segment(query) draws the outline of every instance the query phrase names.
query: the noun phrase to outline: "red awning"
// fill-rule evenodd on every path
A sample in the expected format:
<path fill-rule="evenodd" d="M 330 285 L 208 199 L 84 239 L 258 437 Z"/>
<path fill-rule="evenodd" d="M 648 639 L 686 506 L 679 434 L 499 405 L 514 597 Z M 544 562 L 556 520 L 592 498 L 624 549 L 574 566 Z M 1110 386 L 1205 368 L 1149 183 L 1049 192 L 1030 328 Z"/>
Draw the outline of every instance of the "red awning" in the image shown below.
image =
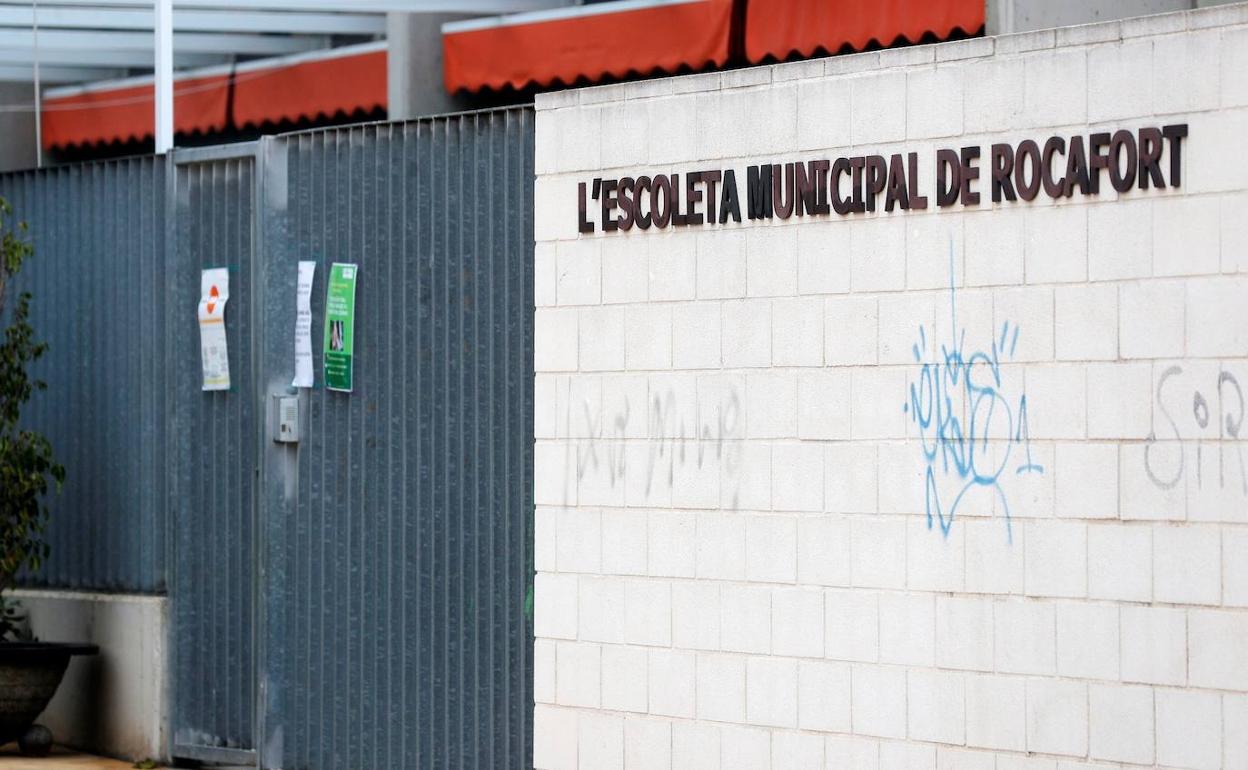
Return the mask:
<path fill-rule="evenodd" d="M 983 0 L 786 0 L 780 3 L 754 0 L 747 5 L 745 37 L 747 59 L 752 63 L 759 63 L 769 58 L 782 61 L 793 56 L 805 58 L 821 54 L 835 54 L 844 47 L 861 51 L 875 43 L 884 48 L 901 43 L 918 43 L 927 33 L 939 40 L 949 39 L 956 31 L 969 35 L 975 35 L 984 24 L 985 5 Z"/>
<path fill-rule="evenodd" d="M 445 24 L 443 28 L 444 78 L 447 91 L 516 88 L 531 86 L 570 85 L 584 78 L 592 83 L 603 79 L 703 69 L 709 66 L 721 66 L 727 61 L 733 0 L 630 0 Z"/>
<path fill-rule="evenodd" d="M 64 147 L 139 140 L 153 136 L 154 108 L 152 78 L 135 85 L 93 88 L 64 96 L 49 95 L 42 103 L 42 140 L 44 148 Z M 225 126 L 228 75 L 214 75 L 205 77 L 179 79 L 175 81 L 174 129 L 180 133 L 221 131 Z"/>
<path fill-rule="evenodd" d="M 309 54 L 250 62 L 238 66 L 233 74 L 221 67 L 183 73 L 175 78 L 174 126 L 177 133 L 212 133 L 230 128 L 231 79 L 233 91 L 233 128 L 258 127 L 263 124 L 373 111 L 387 106 L 387 52 L 384 43 L 339 48 Z M 48 149 L 142 140 L 153 136 L 154 112 L 153 82 L 151 76 L 114 83 L 52 90 L 42 104 L 43 146 Z"/>
<path fill-rule="evenodd" d="M 350 115 L 356 111 L 369 112 L 387 107 L 387 50 L 383 45 L 370 51 L 338 56 L 324 56 L 272 71 L 271 75 L 249 78 L 241 75 L 237 78 L 234 117 L 237 126 L 260 126 L 264 124 L 334 116 L 339 113 Z"/>

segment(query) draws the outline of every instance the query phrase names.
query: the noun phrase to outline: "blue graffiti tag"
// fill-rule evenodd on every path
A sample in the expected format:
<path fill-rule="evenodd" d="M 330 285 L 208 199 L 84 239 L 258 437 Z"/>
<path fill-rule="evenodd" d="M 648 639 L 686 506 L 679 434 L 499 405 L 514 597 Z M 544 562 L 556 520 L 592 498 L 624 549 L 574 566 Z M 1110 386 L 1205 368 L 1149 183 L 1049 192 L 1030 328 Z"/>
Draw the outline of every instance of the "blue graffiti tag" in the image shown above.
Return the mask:
<path fill-rule="evenodd" d="M 990 349 L 967 351 L 966 330 L 957 324 L 953 247 L 951 242 L 949 302 L 951 340 L 938 346 L 935 364 L 922 362 L 928 343 L 926 331 L 921 325 L 911 353 L 921 366 L 917 382 L 909 383 L 909 401 L 902 407 L 918 427 L 925 463 L 925 503 L 928 529 L 937 521 L 944 536 L 948 536 L 957 512 L 969 490 L 986 487 L 1000 502 L 1005 516 L 1007 540 L 1013 543 L 1009 506 L 1001 482 L 1017 447 L 1022 454 L 1013 473 L 1044 473 L 1043 467 L 1032 460 L 1027 419 L 1027 400 L 1025 392 L 1018 397 L 1016 410 L 1002 392 L 1002 357 L 1014 358 L 1020 327 L 1003 322 L 998 339 L 992 340 Z M 942 503 L 937 488 L 937 474 L 954 480 L 957 491 L 946 511 Z M 990 454 L 989 436 L 996 436 L 1003 455 L 995 461 Z"/>

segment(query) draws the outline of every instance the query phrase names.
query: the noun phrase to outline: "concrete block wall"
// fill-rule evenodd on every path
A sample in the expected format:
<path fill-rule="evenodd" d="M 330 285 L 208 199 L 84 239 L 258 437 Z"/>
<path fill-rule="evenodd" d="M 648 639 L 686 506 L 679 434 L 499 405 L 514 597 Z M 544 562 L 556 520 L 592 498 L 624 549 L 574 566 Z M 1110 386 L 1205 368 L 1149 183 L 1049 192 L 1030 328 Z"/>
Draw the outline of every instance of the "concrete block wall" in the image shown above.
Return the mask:
<path fill-rule="evenodd" d="M 1117 767 L 1248 768 L 1248 299 L 1248 6 L 1238 5 L 1094 25 L 551 94 L 537 100 L 535 757 L 536 768 L 851 768 L 1068 770 Z M 991 204 L 984 170 L 979 205 L 579 236 L 576 183 L 602 178 L 735 167 L 743 190 L 746 164 L 919 151 L 921 191 L 932 194 L 934 149 L 1167 124 L 1188 123 L 1180 188 Z M 936 381 L 968 437 L 937 431 L 925 406 Z M 998 407 L 989 419 L 979 396 Z"/>

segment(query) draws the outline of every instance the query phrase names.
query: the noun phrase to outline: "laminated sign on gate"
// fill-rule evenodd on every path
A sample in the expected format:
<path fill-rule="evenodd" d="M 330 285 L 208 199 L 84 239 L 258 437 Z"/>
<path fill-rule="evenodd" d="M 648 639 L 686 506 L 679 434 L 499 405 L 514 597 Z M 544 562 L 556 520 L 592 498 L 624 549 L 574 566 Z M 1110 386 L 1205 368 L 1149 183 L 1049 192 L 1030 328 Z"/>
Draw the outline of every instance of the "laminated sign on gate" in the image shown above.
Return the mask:
<path fill-rule="evenodd" d="M 328 280 L 324 342 L 324 372 L 326 387 L 333 390 L 350 392 L 352 390 L 354 305 L 358 265 L 346 263 L 333 263 Z"/>
<path fill-rule="evenodd" d="M 207 391 L 227 390 L 231 387 L 225 326 L 225 307 L 229 297 L 228 268 L 202 269 L 201 278 L 201 297 L 198 307 L 198 318 L 201 340 L 202 376 L 202 390 Z"/>
<path fill-rule="evenodd" d="M 300 261 L 298 267 L 296 306 L 295 345 L 295 374 L 291 387 L 312 387 L 314 383 L 311 334 L 312 328 L 311 296 L 316 265 L 316 261 Z"/>

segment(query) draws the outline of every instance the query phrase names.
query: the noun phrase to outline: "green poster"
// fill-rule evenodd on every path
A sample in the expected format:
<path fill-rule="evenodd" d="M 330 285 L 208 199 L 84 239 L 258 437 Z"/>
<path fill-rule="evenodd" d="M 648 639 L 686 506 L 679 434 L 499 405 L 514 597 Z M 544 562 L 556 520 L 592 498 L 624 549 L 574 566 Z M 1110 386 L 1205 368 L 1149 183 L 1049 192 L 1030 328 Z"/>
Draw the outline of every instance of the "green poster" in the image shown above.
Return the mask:
<path fill-rule="evenodd" d="M 328 280 L 324 342 L 324 376 L 327 389 L 349 392 L 352 391 L 355 291 L 358 266 L 354 264 L 333 263 Z"/>

